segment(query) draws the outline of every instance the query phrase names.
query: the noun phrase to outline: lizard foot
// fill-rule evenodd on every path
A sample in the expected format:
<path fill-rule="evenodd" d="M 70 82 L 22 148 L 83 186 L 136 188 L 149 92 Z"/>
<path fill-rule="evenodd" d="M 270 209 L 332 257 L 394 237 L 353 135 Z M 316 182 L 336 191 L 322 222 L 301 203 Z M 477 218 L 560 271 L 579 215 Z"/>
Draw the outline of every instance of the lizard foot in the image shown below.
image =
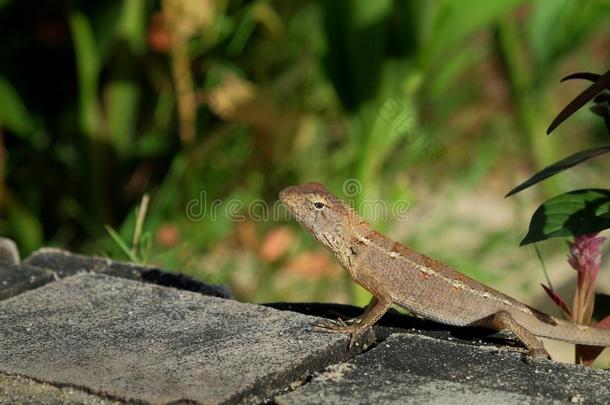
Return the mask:
<path fill-rule="evenodd" d="M 497 354 L 506 353 L 518 353 L 524 355 L 528 354 L 528 350 L 524 348 L 519 347 L 505 346 L 500 346 L 496 348 L 496 352 Z"/>
<path fill-rule="evenodd" d="M 329 320 L 321 321 L 315 324 L 313 327 L 324 332 L 347 334 L 350 337 L 348 345 L 348 349 L 352 348 L 359 338 L 364 335 L 370 330 L 370 326 L 361 325 L 361 320 L 357 318 L 346 321 L 339 319 L 336 321 Z"/>
<path fill-rule="evenodd" d="M 519 353 L 525 356 L 526 361 L 530 360 L 543 359 L 551 359 L 551 358 L 547 351 L 544 349 L 537 348 L 528 350 L 524 348 L 518 347 L 504 346 L 500 346 L 497 351 L 498 353 L 507 352 Z"/>
<path fill-rule="evenodd" d="M 325 320 L 315 323 L 314 327 L 330 332 L 343 333 L 350 333 L 354 329 L 359 327 L 357 325 L 361 323 L 361 320 L 357 318 L 351 319 L 345 321 L 339 318 L 336 320 Z"/>
<path fill-rule="evenodd" d="M 549 354 L 545 349 L 541 348 L 536 348 L 528 351 L 527 356 L 528 357 L 532 359 L 545 359 L 550 360 L 551 358 Z"/>

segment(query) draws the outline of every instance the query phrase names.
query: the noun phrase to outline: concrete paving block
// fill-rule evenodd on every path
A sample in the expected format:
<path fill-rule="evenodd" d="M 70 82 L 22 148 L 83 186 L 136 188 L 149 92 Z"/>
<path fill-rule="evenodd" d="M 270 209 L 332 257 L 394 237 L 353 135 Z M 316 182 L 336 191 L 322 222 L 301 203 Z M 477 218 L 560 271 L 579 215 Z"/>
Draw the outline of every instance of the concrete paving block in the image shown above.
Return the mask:
<path fill-rule="evenodd" d="M 317 318 L 257 305 L 249 304 L 88 272 L 67 278 L 0 302 L 0 372 L 20 375 L 55 385 L 67 385 L 111 399 L 148 401 L 154 403 L 165 403 L 173 401 L 194 401 L 204 403 L 260 402 L 312 372 L 348 358 L 346 336 L 316 331 L 310 326 Z"/>
<path fill-rule="evenodd" d="M 155 267 L 142 266 L 133 263 L 116 261 L 103 257 L 79 255 L 65 250 L 54 248 L 41 248 L 26 259 L 25 263 L 53 270 L 59 278 L 62 278 L 84 272 L 93 272 L 152 283 L 224 298 L 232 298 L 231 292 L 228 287 L 223 285 L 210 285 L 180 274 L 167 272 Z"/>
<path fill-rule="evenodd" d="M 33 266 L 23 265 L 14 265 L 0 264 L 0 300 L 2 300 L 16 295 L 28 290 L 34 289 L 54 280 L 53 272 L 48 270 Z"/>
<path fill-rule="evenodd" d="M 98 397 L 83 391 L 70 387 L 58 387 L 19 376 L 8 375 L 0 373 L 0 403 L 21 404 L 71 405 L 120 405 L 120 402 Z"/>
<path fill-rule="evenodd" d="M 480 347 L 409 334 L 393 334 L 385 341 L 368 351 L 343 364 L 335 365 L 315 377 L 307 384 L 289 393 L 276 397 L 275 402 L 280 405 L 297 404 L 367 403 L 386 404 L 460 404 L 569 403 L 608 404 L 610 397 L 610 372 L 544 360 L 524 361 L 521 354 L 508 352 L 500 352 L 490 347 Z"/>

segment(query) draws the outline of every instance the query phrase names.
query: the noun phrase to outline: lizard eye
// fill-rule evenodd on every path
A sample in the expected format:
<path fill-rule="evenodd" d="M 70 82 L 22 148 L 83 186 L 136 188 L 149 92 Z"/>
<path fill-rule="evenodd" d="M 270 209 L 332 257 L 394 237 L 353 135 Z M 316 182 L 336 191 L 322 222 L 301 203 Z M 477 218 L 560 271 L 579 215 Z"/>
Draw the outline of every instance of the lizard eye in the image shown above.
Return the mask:
<path fill-rule="evenodd" d="M 314 206 L 317 210 L 320 210 L 324 208 L 324 203 L 320 202 L 316 202 L 315 201 Z"/>

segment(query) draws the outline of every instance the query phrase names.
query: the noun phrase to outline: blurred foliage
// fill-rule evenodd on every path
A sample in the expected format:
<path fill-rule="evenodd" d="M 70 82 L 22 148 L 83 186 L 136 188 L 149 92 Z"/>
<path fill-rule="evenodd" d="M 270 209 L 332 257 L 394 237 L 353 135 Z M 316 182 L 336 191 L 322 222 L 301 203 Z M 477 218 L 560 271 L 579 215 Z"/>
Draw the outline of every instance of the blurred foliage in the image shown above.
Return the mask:
<path fill-rule="evenodd" d="M 345 179 L 358 178 L 362 191 L 354 197 L 356 204 L 368 198 L 417 200 L 413 184 L 423 178 L 433 189 L 443 182 L 461 182 L 466 188 L 516 162 L 537 171 L 562 156 L 541 135 L 556 110 L 551 87 L 571 63 L 596 72 L 607 65 L 610 4 L 603 0 L 474 1 L 441 0 L 319 1 L 139 0 L 99 2 L 2 0 L 0 4 L 0 233 L 15 239 L 24 254 L 47 244 L 126 259 L 126 247 L 115 241 L 130 241 L 139 225 L 151 237 L 150 262 L 213 282 L 229 282 L 239 298 L 250 300 L 321 300 L 330 296 L 345 300 L 348 294 L 339 267 L 297 228 L 284 226 L 276 208 L 261 217 L 263 202 L 275 208 L 277 192 L 287 185 L 317 180 L 340 192 Z M 151 197 L 144 224 L 136 225 L 135 209 L 145 192 Z M 504 170 L 506 188 L 517 181 L 513 169 Z M 464 270 L 476 273 L 475 257 Z M 546 193 L 557 189 L 549 180 Z M 376 224 L 384 231 L 390 222 Z M 109 236 L 106 225 L 118 231 Z M 592 133 L 604 132 L 600 125 Z"/>

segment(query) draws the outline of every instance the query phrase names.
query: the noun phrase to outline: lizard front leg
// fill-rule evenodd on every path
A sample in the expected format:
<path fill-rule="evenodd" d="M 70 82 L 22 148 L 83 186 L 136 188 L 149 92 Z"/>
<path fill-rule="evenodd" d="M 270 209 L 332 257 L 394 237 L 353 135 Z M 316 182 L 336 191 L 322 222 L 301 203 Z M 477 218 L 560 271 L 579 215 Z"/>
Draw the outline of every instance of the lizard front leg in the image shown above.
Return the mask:
<path fill-rule="evenodd" d="M 314 326 L 325 331 L 348 334 L 351 338 L 347 347 L 351 348 L 357 339 L 357 338 L 361 336 L 385 314 L 392 304 L 392 300 L 385 297 L 377 297 L 373 296 L 370 302 L 367 306 L 363 315 L 361 316 L 345 322 L 323 321 L 316 324 Z"/>
<path fill-rule="evenodd" d="M 543 344 L 537 337 L 515 320 L 509 312 L 501 310 L 489 317 L 477 322 L 478 325 L 490 328 L 497 331 L 508 330 L 514 334 L 525 346 L 528 350 L 528 356 L 536 358 L 544 358 L 551 359 Z"/>

